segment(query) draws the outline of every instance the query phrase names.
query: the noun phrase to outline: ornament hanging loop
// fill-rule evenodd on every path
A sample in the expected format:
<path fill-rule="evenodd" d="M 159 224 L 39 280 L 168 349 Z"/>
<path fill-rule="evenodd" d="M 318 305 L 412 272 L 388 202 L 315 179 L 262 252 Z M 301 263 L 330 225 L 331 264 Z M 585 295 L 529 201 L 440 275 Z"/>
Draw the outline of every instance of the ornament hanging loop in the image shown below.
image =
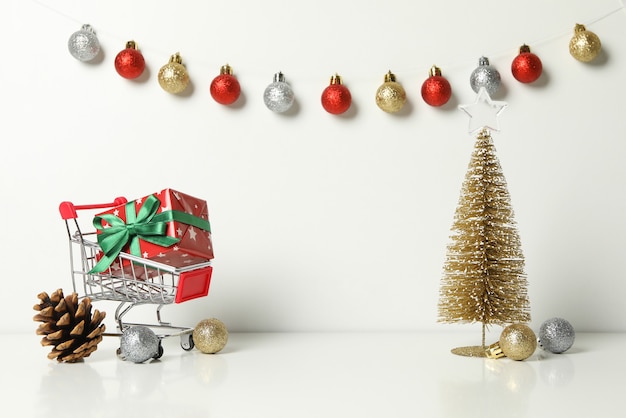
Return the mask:
<path fill-rule="evenodd" d="M 487 57 L 483 56 L 479 58 L 479 63 L 478 61 L 479 66 L 486 66 L 490 65 L 489 59 Z"/>
<path fill-rule="evenodd" d="M 220 69 L 220 74 L 222 75 L 226 74 L 227 75 L 233 75 L 233 71 L 231 66 L 228 64 L 224 64 Z"/>
<path fill-rule="evenodd" d="M 182 57 L 181 57 L 179 52 L 177 52 L 171 56 L 169 60 L 169 64 L 170 63 L 182 64 Z"/>
<path fill-rule="evenodd" d="M 285 78 L 283 73 L 279 71 L 279 72 L 275 74 L 273 78 L 273 82 L 285 82 Z"/>
<path fill-rule="evenodd" d="M 333 85 L 343 85 L 342 78 L 339 74 L 335 73 L 330 79 L 330 84 Z"/>
<path fill-rule="evenodd" d="M 433 65 L 430 70 L 429 72 L 429 76 L 433 77 L 434 76 L 441 76 L 442 74 L 441 69 L 435 65 Z"/>
<path fill-rule="evenodd" d="M 396 75 L 394 74 L 389 70 L 388 73 L 386 73 L 384 77 L 384 81 L 385 83 L 390 82 L 396 82 Z"/>
<path fill-rule="evenodd" d="M 87 31 L 93 34 L 95 34 L 95 32 L 93 28 L 90 24 L 84 24 L 81 26 L 81 30 Z"/>
<path fill-rule="evenodd" d="M 490 359 L 496 359 L 500 358 L 505 357 L 505 356 L 504 352 L 503 352 L 499 342 L 496 342 L 487 347 L 485 351 L 485 357 L 489 358 Z"/>

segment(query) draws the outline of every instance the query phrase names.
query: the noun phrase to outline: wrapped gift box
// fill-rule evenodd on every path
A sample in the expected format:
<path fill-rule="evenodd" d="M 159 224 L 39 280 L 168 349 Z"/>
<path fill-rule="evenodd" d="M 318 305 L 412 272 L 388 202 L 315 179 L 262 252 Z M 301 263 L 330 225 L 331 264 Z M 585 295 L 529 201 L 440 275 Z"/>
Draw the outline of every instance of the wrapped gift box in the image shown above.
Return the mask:
<path fill-rule="evenodd" d="M 103 251 L 92 272 L 101 272 L 109 268 L 115 270 L 124 267 L 127 263 L 121 263 L 117 256 L 121 251 L 140 257 L 175 267 L 185 267 L 209 261 L 214 258 L 209 219 L 208 209 L 206 201 L 172 189 L 167 188 L 158 192 L 110 209 L 95 216 L 94 221 L 98 236 L 98 241 Z"/>

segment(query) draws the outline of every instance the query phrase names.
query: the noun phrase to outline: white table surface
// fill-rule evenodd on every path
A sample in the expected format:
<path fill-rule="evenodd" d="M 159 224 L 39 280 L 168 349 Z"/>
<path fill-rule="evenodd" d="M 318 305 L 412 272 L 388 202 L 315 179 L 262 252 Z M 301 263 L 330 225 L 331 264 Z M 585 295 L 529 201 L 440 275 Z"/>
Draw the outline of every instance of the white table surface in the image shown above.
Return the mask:
<path fill-rule="evenodd" d="M 573 347 L 564 354 L 551 354 L 539 349 L 527 360 L 467 358 L 450 354 L 450 348 L 476 343 L 475 335 L 455 332 L 359 333 L 231 333 L 226 348 L 218 354 L 204 354 L 196 349 L 186 352 L 181 349 L 177 338 L 165 339 L 162 359 L 144 364 L 136 364 L 119 360 L 114 353 L 120 342 L 117 337 L 107 337 L 92 356 L 80 363 L 66 364 L 46 359 L 50 347 L 41 347 L 34 334 L 3 335 L 0 351 L 3 364 L 0 376 L 3 416 L 32 417 L 238 417 L 378 417 L 552 417 L 623 416 L 626 404 L 626 334 L 578 333 Z"/>

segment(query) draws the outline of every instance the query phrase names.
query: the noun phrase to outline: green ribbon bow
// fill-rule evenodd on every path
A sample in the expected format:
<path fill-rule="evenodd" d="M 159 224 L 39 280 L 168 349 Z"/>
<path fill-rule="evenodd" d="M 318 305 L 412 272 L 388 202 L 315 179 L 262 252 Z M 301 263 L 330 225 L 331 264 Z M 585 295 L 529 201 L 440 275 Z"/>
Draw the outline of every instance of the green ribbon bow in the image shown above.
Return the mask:
<path fill-rule="evenodd" d="M 98 236 L 98 242 L 104 255 L 90 271 L 89 274 L 101 272 L 107 269 L 118 256 L 124 247 L 129 244 L 130 253 L 141 258 L 140 239 L 163 247 L 168 247 L 179 242 L 180 239 L 166 235 L 167 225 L 169 221 L 177 221 L 192 225 L 210 232 L 210 225 L 208 221 L 184 212 L 170 210 L 157 214 L 161 202 L 154 195 L 150 195 L 145 200 L 138 213 L 135 213 L 135 201 L 125 204 L 126 222 L 112 214 L 106 214 L 94 217 L 93 224 L 95 228 L 101 232 Z M 103 227 L 103 220 L 110 226 Z"/>

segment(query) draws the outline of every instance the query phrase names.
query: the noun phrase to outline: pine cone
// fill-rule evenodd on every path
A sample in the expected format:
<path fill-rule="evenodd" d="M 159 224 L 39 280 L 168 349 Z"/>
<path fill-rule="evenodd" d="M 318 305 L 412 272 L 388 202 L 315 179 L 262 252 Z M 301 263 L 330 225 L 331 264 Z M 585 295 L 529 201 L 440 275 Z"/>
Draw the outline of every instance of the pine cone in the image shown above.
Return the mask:
<path fill-rule="evenodd" d="M 39 312 L 33 317 L 34 321 L 42 322 L 36 331 L 36 335 L 43 335 L 41 346 L 54 346 L 47 358 L 52 359 L 56 358 L 60 362 L 75 362 L 89 355 L 97 349 L 97 345 L 102 339 L 102 335 L 105 330 L 105 324 L 100 324 L 107 314 L 95 309 L 92 316 L 92 309 L 91 300 L 86 297 L 79 302 L 76 292 L 64 297 L 62 289 L 58 289 L 49 296 L 45 291 L 37 295 L 41 302 L 32 308 Z"/>

